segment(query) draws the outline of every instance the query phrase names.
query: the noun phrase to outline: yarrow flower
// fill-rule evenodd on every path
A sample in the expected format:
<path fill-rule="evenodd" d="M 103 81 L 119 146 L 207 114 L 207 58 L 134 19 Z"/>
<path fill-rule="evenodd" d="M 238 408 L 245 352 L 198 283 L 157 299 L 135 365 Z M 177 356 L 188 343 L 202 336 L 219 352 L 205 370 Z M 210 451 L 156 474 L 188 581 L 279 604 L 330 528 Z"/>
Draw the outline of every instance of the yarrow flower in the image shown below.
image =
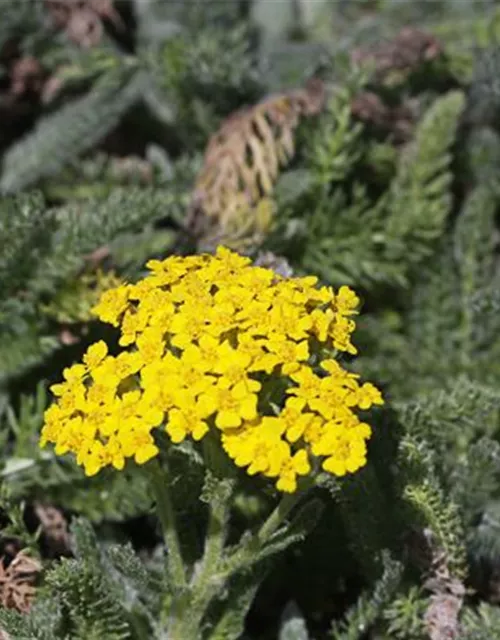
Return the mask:
<path fill-rule="evenodd" d="M 295 492 L 298 477 L 307 475 L 320 464 L 324 470 L 339 477 L 365 466 L 370 427 L 355 413 L 383 403 L 380 392 L 370 383 L 361 384 L 358 377 L 344 369 L 335 357 L 340 353 L 357 354 L 351 339 L 359 301 L 355 293 L 345 285 L 335 292 L 329 287 L 318 287 L 317 277 L 284 277 L 266 268 L 253 265 L 249 259 L 220 247 L 214 255 L 176 256 L 147 263 L 151 273 L 137 284 L 124 284 L 103 294 L 94 312 L 103 321 L 119 328 L 122 353 L 112 356 L 103 340 L 90 346 L 81 363 L 64 370 L 64 381 L 51 387 L 58 401 L 47 410 L 40 444 L 54 443 L 57 455 L 72 451 L 89 476 L 109 465 L 121 470 L 129 457 L 141 465 L 160 453 L 155 438 L 156 429 L 164 429 L 174 444 L 190 438 L 196 441 L 216 434 L 229 457 L 251 475 L 260 474 L 274 479 L 279 491 Z"/>

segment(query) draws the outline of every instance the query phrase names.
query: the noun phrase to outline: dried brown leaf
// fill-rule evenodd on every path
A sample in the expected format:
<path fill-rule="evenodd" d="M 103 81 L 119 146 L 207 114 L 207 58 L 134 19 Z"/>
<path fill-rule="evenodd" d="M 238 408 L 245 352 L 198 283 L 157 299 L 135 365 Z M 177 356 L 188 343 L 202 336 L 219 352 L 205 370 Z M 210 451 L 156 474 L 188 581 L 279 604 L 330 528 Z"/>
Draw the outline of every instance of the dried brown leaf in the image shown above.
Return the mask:
<path fill-rule="evenodd" d="M 97 45 L 101 40 L 103 33 L 103 21 L 107 20 L 113 23 L 117 28 L 124 28 L 121 19 L 113 4 L 113 0 L 45 0 L 45 4 L 55 27 L 64 31 L 68 38 L 80 46 L 86 48 Z"/>
<path fill-rule="evenodd" d="M 112 21 L 116 25 L 120 24 L 121 20 L 119 14 L 115 9 L 113 0 L 87 0 L 87 5 L 102 19 L 106 19 Z"/>
<path fill-rule="evenodd" d="M 32 56 L 24 56 L 15 61 L 9 71 L 10 79 L 10 86 L 9 90 L 12 95 L 18 97 L 30 92 L 37 94 L 41 92 L 46 75 L 39 61 Z"/>
<path fill-rule="evenodd" d="M 218 240 L 232 236 L 236 226 L 237 236 L 246 236 L 250 230 L 255 228 L 259 212 L 256 208 L 259 202 L 269 196 L 272 191 L 280 170 L 295 154 L 294 132 L 301 117 L 319 114 L 325 102 L 325 87 L 319 79 L 312 79 L 305 88 L 269 97 L 255 106 L 237 111 L 225 120 L 219 130 L 211 138 L 206 149 L 203 166 L 196 182 L 188 215 L 187 229 L 196 239 L 206 242 L 208 237 Z"/>
<path fill-rule="evenodd" d="M 269 251 L 262 251 L 258 253 L 253 265 L 270 269 L 283 278 L 289 278 L 293 276 L 293 270 L 286 258 L 276 255 Z"/>
<path fill-rule="evenodd" d="M 411 561 L 415 563 L 427 578 L 424 583 L 424 588 L 430 592 L 429 604 L 423 620 L 426 631 L 430 640 L 457 640 L 460 636 L 460 626 L 459 619 L 460 613 L 466 593 L 466 588 L 461 580 L 450 571 L 447 554 L 438 544 L 435 536 L 430 529 L 426 528 L 421 530 L 413 530 L 406 538 L 406 547 Z"/>
<path fill-rule="evenodd" d="M 430 640 L 457 640 L 460 636 L 460 629 L 459 616 L 466 593 L 466 589 L 462 581 L 452 574 L 449 569 L 444 551 L 435 550 L 430 576 L 424 586 L 433 594 L 430 599 L 430 603 L 424 617 L 424 623 Z"/>
<path fill-rule="evenodd" d="M 460 637 L 460 629 L 458 620 L 463 601 L 463 599 L 449 594 L 439 594 L 431 597 L 431 603 L 425 614 L 424 620 L 430 640 L 455 640 Z"/>
<path fill-rule="evenodd" d="M 58 338 L 62 345 L 67 346 L 71 346 L 76 344 L 80 342 L 81 338 L 73 333 L 69 328 L 65 327 L 59 333 Z"/>
<path fill-rule="evenodd" d="M 62 512 L 54 506 L 35 503 L 34 508 L 35 513 L 39 520 L 42 531 L 47 542 L 53 554 L 66 554 L 70 549 L 70 536 L 67 521 Z"/>
<path fill-rule="evenodd" d="M 353 62 L 358 63 L 372 62 L 375 67 L 375 74 L 378 80 L 382 81 L 395 72 L 400 73 L 403 77 L 415 71 L 423 64 L 439 57 L 443 52 L 442 46 L 434 36 L 423 31 L 412 27 L 404 27 L 395 38 L 389 41 L 377 44 L 372 47 L 355 49 L 351 55 Z"/>
<path fill-rule="evenodd" d="M 410 139 L 418 113 L 416 102 L 409 100 L 400 105 L 392 106 L 387 105 L 379 95 L 371 91 L 364 91 L 357 95 L 352 102 L 351 109 L 353 116 L 365 123 L 372 126 L 386 133 L 396 142 L 402 143 Z"/>
<path fill-rule="evenodd" d="M 148 161 L 136 156 L 132 155 L 121 158 L 116 158 L 112 159 L 110 169 L 112 175 L 115 179 L 129 182 L 137 182 L 143 184 L 151 184 L 154 177 L 154 172 L 152 164 Z"/>
<path fill-rule="evenodd" d="M 96 45 L 101 41 L 103 33 L 103 28 L 102 23 L 98 15 L 89 8 L 84 8 L 72 13 L 65 29 L 67 35 L 70 40 L 85 48 L 89 48 Z"/>
<path fill-rule="evenodd" d="M 88 254 L 84 255 L 84 259 L 87 263 L 88 267 L 93 270 L 96 270 L 106 259 L 110 257 L 111 253 L 111 248 L 107 245 L 103 245 L 92 252 Z"/>
<path fill-rule="evenodd" d="M 5 607 L 14 609 L 22 613 L 27 613 L 31 606 L 32 601 L 36 591 L 35 583 L 42 568 L 40 563 L 35 559 L 30 557 L 21 551 L 14 558 L 10 564 L 6 567 L 6 561 L 5 556 L 1 558 L 0 567 L 0 604 Z"/>

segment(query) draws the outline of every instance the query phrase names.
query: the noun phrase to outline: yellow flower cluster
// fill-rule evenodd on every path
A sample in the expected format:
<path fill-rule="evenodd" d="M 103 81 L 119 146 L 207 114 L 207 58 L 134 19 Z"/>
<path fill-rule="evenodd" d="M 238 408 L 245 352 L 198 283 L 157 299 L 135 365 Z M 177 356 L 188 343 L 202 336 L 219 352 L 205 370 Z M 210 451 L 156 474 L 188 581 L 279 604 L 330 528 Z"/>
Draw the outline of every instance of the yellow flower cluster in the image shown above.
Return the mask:
<path fill-rule="evenodd" d="M 298 476 L 310 474 L 313 460 L 320 460 L 324 470 L 339 476 L 355 471 L 366 463 L 366 442 L 372 431 L 353 411 L 383 403 L 380 393 L 371 383 L 360 384 L 356 375 L 345 371 L 334 358 L 337 352 L 357 353 L 351 341 L 358 298 L 347 286 L 335 293 L 330 287 L 318 287 L 316 277 L 284 278 L 222 247 L 214 255 L 175 257 L 147 263 L 151 273 L 137 284 L 125 284 L 104 293 L 94 311 L 101 320 L 120 328 L 121 354 L 112 357 L 103 341 L 90 346 L 81 363 L 64 370 L 64 382 L 51 388 L 58 401 L 46 411 L 41 443 L 54 442 L 57 455 L 72 451 L 89 476 L 108 465 L 121 470 L 129 457 L 141 465 L 158 454 L 153 431 L 163 425 L 173 443 L 179 443 L 189 436 L 197 441 L 209 433 L 218 434 L 227 454 L 250 474 L 259 473 L 275 479 L 279 491 L 295 492 Z"/>

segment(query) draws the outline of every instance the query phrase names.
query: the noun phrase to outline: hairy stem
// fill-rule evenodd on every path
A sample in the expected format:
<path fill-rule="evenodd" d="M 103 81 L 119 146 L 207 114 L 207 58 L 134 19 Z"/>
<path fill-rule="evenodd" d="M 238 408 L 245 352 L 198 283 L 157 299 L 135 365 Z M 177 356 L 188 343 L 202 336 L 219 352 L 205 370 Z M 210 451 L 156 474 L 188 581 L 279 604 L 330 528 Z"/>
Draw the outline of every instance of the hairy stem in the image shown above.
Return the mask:
<path fill-rule="evenodd" d="M 234 552 L 232 556 L 227 560 L 224 575 L 226 580 L 243 568 L 252 564 L 252 560 L 265 545 L 268 540 L 272 536 L 285 520 L 291 511 L 304 496 L 307 489 L 293 493 L 284 495 L 258 531 L 253 535 L 248 544 L 242 546 Z"/>
<path fill-rule="evenodd" d="M 177 588 L 182 588 L 186 586 L 186 574 L 177 529 L 175 512 L 172 501 L 168 481 L 168 469 L 165 462 L 161 465 L 154 459 L 150 464 L 153 488 L 156 500 L 156 508 L 161 525 L 164 539 L 168 554 L 168 563 L 173 582 Z"/>
<path fill-rule="evenodd" d="M 212 576 L 217 573 L 219 563 L 222 557 L 226 534 L 226 522 L 229 509 L 229 501 L 217 499 L 210 504 L 209 519 L 203 559 L 201 568 L 194 585 L 194 588 L 201 592 L 205 591 L 206 586 Z"/>
<path fill-rule="evenodd" d="M 214 491 L 209 503 L 209 517 L 204 552 L 199 569 L 195 574 L 189 586 L 187 597 L 180 599 L 169 628 L 169 636 L 174 640 L 195 640 L 200 637 L 200 629 L 205 615 L 209 606 L 226 582 L 220 574 L 220 567 L 223 557 L 223 553 L 226 536 L 226 526 L 231 504 L 230 499 L 231 491 L 227 484 L 221 483 Z"/>
<path fill-rule="evenodd" d="M 259 547 L 263 545 L 275 532 L 284 521 L 289 514 L 303 496 L 302 492 L 297 491 L 296 493 L 284 495 L 274 510 L 273 510 L 259 530 L 256 537 L 257 537 L 259 543 Z"/>

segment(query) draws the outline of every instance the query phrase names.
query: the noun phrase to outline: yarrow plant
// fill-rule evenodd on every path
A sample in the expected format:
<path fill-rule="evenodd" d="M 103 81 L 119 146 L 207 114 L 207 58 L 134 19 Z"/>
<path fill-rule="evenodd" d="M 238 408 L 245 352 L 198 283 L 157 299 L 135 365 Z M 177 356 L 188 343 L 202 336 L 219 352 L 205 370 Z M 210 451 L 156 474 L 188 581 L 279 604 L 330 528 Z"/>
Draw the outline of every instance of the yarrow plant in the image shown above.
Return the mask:
<path fill-rule="evenodd" d="M 356 471 L 366 463 L 366 444 L 372 429 L 354 413 L 382 403 L 381 393 L 370 383 L 359 384 L 358 376 L 343 369 L 335 357 L 340 353 L 357 353 L 351 341 L 358 297 L 345 285 L 336 293 L 329 287 L 317 287 L 317 277 L 285 278 L 268 269 L 251 265 L 251 260 L 220 247 L 215 255 L 176 257 L 147 263 L 152 273 L 136 284 L 125 284 L 105 292 L 94 311 L 100 319 L 121 329 L 119 343 L 125 350 L 113 357 L 103 340 L 90 346 L 81 363 L 64 370 L 64 382 L 51 388 L 58 401 L 46 411 L 41 441 L 55 443 L 57 455 L 72 451 L 88 475 L 94 475 L 107 465 L 123 470 L 127 457 L 142 465 L 159 454 L 154 430 L 164 428 L 174 444 L 189 438 L 198 441 L 213 433 L 231 459 L 251 475 L 259 473 L 275 480 L 278 491 L 295 492 L 298 477 L 313 473 L 321 462 L 322 469 L 339 477 Z"/>
<path fill-rule="evenodd" d="M 91 345 L 80 363 L 64 370 L 64 382 L 51 387 L 57 401 L 46 411 L 40 444 L 55 443 L 55 454 L 73 453 L 90 477 L 108 466 L 122 471 L 128 458 L 148 468 L 167 553 L 168 584 L 173 588 L 165 600 L 165 629 L 172 640 L 199 639 L 210 623 L 214 603 L 228 608 L 228 620 L 236 621 L 228 595 L 235 588 L 254 590 L 262 576 L 248 570 L 256 563 L 302 538 L 317 519 L 319 505 L 315 498 L 303 507 L 313 510 L 287 523 L 286 517 L 316 482 L 319 472 L 342 476 L 364 466 L 371 429 L 356 413 L 382 403 L 380 391 L 340 366 L 338 355 L 357 353 L 351 341 L 358 298 L 347 286 L 337 291 L 319 286 L 316 277 L 284 277 L 222 247 L 213 255 L 179 256 L 147 263 L 151 273 L 137 284 L 123 284 L 104 293 L 94 311 L 100 319 L 119 329 L 119 354 L 111 355 L 104 340 Z M 209 506 L 203 557 L 192 567 L 186 564 L 186 538 L 180 536 L 170 468 L 170 450 L 186 440 L 201 443 L 205 480 L 200 500 Z M 231 506 L 236 503 L 237 467 L 273 479 L 282 499 L 256 532 L 245 532 L 238 543 L 227 546 Z M 228 636 L 223 614 L 218 637 L 238 637 L 238 633 Z M 241 609 L 240 624 L 251 601 L 241 595 Z M 236 574 L 247 576 L 239 582 L 232 581 Z"/>

